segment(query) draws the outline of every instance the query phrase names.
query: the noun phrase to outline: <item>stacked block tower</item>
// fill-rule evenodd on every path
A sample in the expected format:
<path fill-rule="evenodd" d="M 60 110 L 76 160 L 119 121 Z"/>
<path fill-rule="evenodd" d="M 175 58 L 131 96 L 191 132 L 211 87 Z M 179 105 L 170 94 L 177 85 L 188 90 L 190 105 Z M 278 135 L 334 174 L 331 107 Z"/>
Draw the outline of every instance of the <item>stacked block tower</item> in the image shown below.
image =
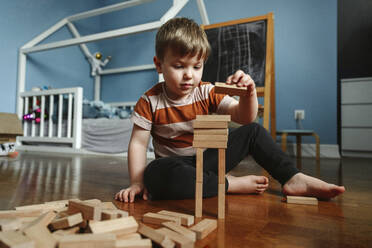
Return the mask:
<path fill-rule="evenodd" d="M 205 148 L 218 148 L 218 178 L 219 176 L 218 185 L 218 219 L 225 219 L 225 154 L 227 146 L 228 136 L 228 122 L 232 120 L 230 115 L 197 115 L 196 119 L 193 123 L 194 132 L 193 147 L 196 148 L 196 180 L 195 203 L 195 217 L 202 217 L 202 205 L 203 183 L 203 152 Z"/>

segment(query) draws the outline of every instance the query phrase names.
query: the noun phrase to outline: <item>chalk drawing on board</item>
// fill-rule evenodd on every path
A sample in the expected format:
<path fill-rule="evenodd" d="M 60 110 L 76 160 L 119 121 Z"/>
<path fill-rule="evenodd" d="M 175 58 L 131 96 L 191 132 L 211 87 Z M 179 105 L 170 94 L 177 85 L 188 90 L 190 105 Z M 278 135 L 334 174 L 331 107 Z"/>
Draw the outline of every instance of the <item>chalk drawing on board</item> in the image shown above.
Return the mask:
<path fill-rule="evenodd" d="M 226 80 L 227 76 L 233 74 L 236 70 L 240 69 L 249 74 L 253 79 L 258 87 L 263 87 L 265 82 L 266 47 L 266 20 L 261 20 L 259 21 L 251 22 L 219 27 L 205 30 L 212 48 L 212 52 L 205 65 L 204 72 L 203 81 L 216 82 L 222 82 Z"/>

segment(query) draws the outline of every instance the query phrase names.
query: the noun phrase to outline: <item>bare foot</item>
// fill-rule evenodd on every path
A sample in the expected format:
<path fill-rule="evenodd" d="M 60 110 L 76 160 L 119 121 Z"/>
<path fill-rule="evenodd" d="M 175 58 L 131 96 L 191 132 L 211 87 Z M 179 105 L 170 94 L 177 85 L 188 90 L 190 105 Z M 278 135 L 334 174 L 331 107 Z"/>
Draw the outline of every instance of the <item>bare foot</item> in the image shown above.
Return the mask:
<path fill-rule="evenodd" d="M 269 181 L 267 177 L 263 176 L 250 175 L 246 176 L 238 177 L 227 175 L 227 179 L 229 183 L 229 186 L 227 192 L 230 193 L 243 193 L 247 194 L 251 193 L 255 193 L 259 194 L 264 192 L 268 187 L 268 183 Z"/>
<path fill-rule="evenodd" d="M 344 186 L 339 186 L 332 184 L 327 183 L 319 179 L 306 175 L 302 173 L 298 173 L 292 177 L 288 182 L 284 184 L 283 188 L 283 192 L 285 195 L 302 196 L 307 196 L 316 197 L 322 199 L 329 199 L 343 193 L 345 190 Z"/>

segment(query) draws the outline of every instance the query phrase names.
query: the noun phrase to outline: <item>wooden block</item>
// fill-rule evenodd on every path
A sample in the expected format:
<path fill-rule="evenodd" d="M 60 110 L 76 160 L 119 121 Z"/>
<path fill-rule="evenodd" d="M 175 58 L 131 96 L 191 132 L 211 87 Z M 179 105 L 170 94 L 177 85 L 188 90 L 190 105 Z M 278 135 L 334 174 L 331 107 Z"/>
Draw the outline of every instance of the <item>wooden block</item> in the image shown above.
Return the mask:
<path fill-rule="evenodd" d="M 39 216 L 39 217 L 32 221 L 22 228 L 22 231 L 30 227 L 38 225 L 43 227 L 47 227 L 52 221 L 56 216 L 56 213 L 52 211 L 49 211 L 45 213 Z"/>
<path fill-rule="evenodd" d="M 195 217 L 202 217 L 202 201 L 203 187 L 203 183 L 201 182 L 196 182 L 195 200 Z"/>
<path fill-rule="evenodd" d="M 102 204 L 102 201 L 98 199 L 87 199 L 89 200 L 85 200 L 82 202 L 89 203 L 93 204 L 97 206 Z"/>
<path fill-rule="evenodd" d="M 128 216 L 130 217 L 125 217 L 116 219 L 100 221 L 90 221 L 89 224 L 90 229 L 92 233 L 112 233 L 116 235 L 123 235 L 132 233 L 136 232 L 138 228 L 138 224 L 136 220 L 135 220 L 133 216 Z"/>
<path fill-rule="evenodd" d="M 46 202 L 42 204 L 38 204 L 19 206 L 15 207 L 16 210 L 35 210 L 39 209 L 44 211 L 43 212 L 49 211 L 50 210 L 59 211 L 67 206 L 67 200 L 59 200 L 61 201 L 56 201 Z"/>
<path fill-rule="evenodd" d="M 164 223 L 162 222 L 167 222 L 171 221 L 177 223 L 179 226 L 181 223 L 181 219 L 180 217 L 165 215 L 154 213 L 149 212 L 145 214 L 144 214 L 142 218 L 142 221 L 145 223 L 158 224 Z"/>
<path fill-rule="evenodd" d="M 58 203 L 53 204 L 42 204 L 28 205 L 15 207 L 16 210 L 38 210 L 38 209 L 43 211 L 44 212 L 51 210 L 56 210 L 61 209 L 67 206 L 64 205 L 66 204 L 60 203 Z"/>
<path fill-rule="evenodd" d="M 220 141 L 227 142 L 228 140 L 228 136 L 226 135 L 195 135 L 194 133 L 193 140 L 194 141 Z"/>
<path fill-rule="evenodd" d="M 23 217 L 19 218 L 15 218 L 18 220 L 22 223 L 20 229 L 19 227 L 20 231 L 24 226 L 26 226 L 30 223 L 38 218 L 39 217 Z"/>
<path fill-rule="evenodd" d="M 102 202 L 101 205 L 102 209 L 105 210 L 116 210 L 118 209 L 114 204 L 113 202 Z"/>
<path fill-rule="evenodd" d="M 225 169 L 226 157 L 226 150 L 221 148 L 219 149 L 218 150 L 218 174 L 219 178 L 218 182 L 221 183 L 225 184 L 225 175 L 226 167 Z"/>
<path fill-rule="evenodd" d="M 225 183 L 218 185 L 218 219 L 224 219 L 225 217 Z"/>
<path fill-rule="evenodd" d="M 70 216 L 68 216 L 61 218 L 53 220 L 50 225 L 54 230 L 68 228 L 74 226 L 83 222 L 82 214 L 81 213 L 77 213 Z"/>
<path fill-rule="evenodd" d="M 194 224 L 194 217 L 195 216 L 182 213 L 175 212 L 171 211 L 163 210 L 158 212 L 159 214 L 172 216 L 181 218 L 181 224 L 186 226 L 190 226 Z"/>
<path fill-rule="evenodd" d="M 69 200 L 67 199 L 65 200 L 58 200 L 54 201 L 44 202 L 44 204 L 49 205 L 58 205 L 62 206 L 63 205 L 65 207 L 67 207 L 68 203 Z"/>
<path fill-rule="evenodd" d="M 0 231 L 8 231 L 15 230 L 19 229 L 22 225 L 22 221 L 18 219 L 0 219 Z"/>
<path fill-rule="evenodd" d="M 196 151 L 196 182 L 203 182 L 203 149 L 199 148 L 197 148 Z"/>
<path fill-rule="evenodd" d="M 178 225 L 173 222 L 163 222 L 162 225 L 176 232 L 189 238 L 190 240 L 195 241 L 196 241 L 196 233 L 190 230 L 189 229 L 182 226 Z"/>
<path fill-rule="evenodd" d="M 197 135 L 223 135 L 227 136 L 228 134 L 228 129 L 226 128 L 222 128 L 224 129 L 194 129 L 194 136 Z"/>
<path fill-rule="evenodd" d="M 116 243 L 115 248 L 150 248 L 152 247 L 152 243 L 150 239 L 139 239 L 135 240 L 131 239 L 133 240 L 117 240 Z"/>
<path fill-rule="evenodd" d="M 318 201 L 317 198 L 313 197 L 309 197 L 295 196 L 288 196 L 286 197 L 287 203 L 292 204 L 297 204 L 314 205 L 318 205 Z"/>
<path fill-rule="evenodd" d="M 110 248 L 115 247 L 115 243 L 116 243 L 114 234 L 105 233 L 103 234 L 87 234 L 69 235 L 63 236 L 59 241 L 59 248 L 90 248 L 95 247 L 106 248 Z"/>
<path fill-rule="evenodd" d="M 78 200 L 69 200 L 68 207 L 68 213 L 70 214 L 74 214 L 80 212 L 82 213 L 84 221 L 85 220 L 92 220 L 99 221 L 101 218 L 102 208 L 94 203 L 89 202 L 85 202 Z"/>
<path fill-rule="evenodd" d="M 215 85 L 214 90 L 215 88 L 215 93 L 219 93 L 231 95 L 240 96 L 245 96 L 248 94 L 247 89 L 247 87 L 239 87 L 235 84 L 229 84 L 218 82 L 216 82 Z"/>
<path fill-rule="evenodd" d="M 52 234 L 55 238 L 59 240 L 58 236 L 59 237 L 67 235 L 75 234 L 79 232 L 80 228 L 79 226 L 76 226 L 74 227 L 64 229 L 60 229 L 56 231 L 55 230 Z"/>
<path fill-rule="evenodd" d="M 196 120 L 205 121 L 218 121 L 227 122 L 231 121 L 231 115 L 196 115 Z"/>
<path fill-rule="evenodd" d="M 142 239 L 140 234 L 138 233 L 133 233 L 129 234 L 121 235 L 116 235 L 116 240 L 131 240 L 136 239 L 134 240 Z"/>
<path fill-rule="evenodd" d="M 202 141 L 194 140 L 192 146 L 195 148 L 227 148 L 227 141 Z"/>
<path fill-rule="evenodd" d="M 193 248 L 194 246 L 194 242 L 190 239 L 185 236 L 182 235 L 167 228 L 158 228 L 160 229 L 156 229 L 156 231 L 167 236 L 169 239 L 175 242 L 177 248 Z"/>
<path fill-rule="evenodd" d="M 217 228 L 217 221 L 213 219 L 204 219 L 189 229 L 191 230 L 195 232 L 196 232 L 197 238 L 199 240 L 205 238 L 206 236 Z"/>
<path fill-rule="evenodd" d="M 175 243 L 166 236 L 158 232 L 154 229 L 150 227 L 143 224 L 140 224 L 138 231 L 141 234 L 147 237 L 156 243 L 165 248 L 171 248 L 175 246 Z"/>
<path fill-rule="evenodd" d="M 8 231 L 6 232 L 0 232 L 0 247 L 3 248 L 34 248 L 35 246 L 35 242 L 31 239 L 25 236 L 20 232 L 14 231 Z"/>
<path fill-rule="evenodd" d="M 29 226 L 28 228 L 22 230 L 24 234 L 35 242 L 35 247 L 42 248 L 53 248 L 57 245 L 57 241 L 47 228 L 41 225 L 36 224 L 36 225 Z"/>
<path fill-rule="evenodd" d="M 40 216 L 43 212 L 43 210 L 39 209 L 32 209 L 30 210 L 6 210 L 0 211 L 0 219 L 12 218 L 31 217 L 36 217 Z"/>
<path fill-rule="evenodd" d="M 203 129 L 227 129 L 228 127 L 228 122 L 216 121 L 204 121 L 194 120 L 193 123 L 193 128 L 196 129 L 200 128 Z"/>
<path fill-rule="evenodd" d="M 101 219 L 104 220 L 114 219 L 123 217 L 127 217 L 129 216 L 128 212 L 122 210 L 116 209 L 105 209 L 107 210 L 102 210 L 102 212 Z"/>

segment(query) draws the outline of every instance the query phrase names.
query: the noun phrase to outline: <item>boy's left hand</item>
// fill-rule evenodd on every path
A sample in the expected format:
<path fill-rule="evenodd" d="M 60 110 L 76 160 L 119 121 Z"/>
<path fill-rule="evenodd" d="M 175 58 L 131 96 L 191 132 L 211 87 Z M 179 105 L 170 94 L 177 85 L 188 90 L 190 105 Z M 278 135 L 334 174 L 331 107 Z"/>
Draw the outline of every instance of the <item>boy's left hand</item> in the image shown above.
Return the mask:
<path fill-rule="evenodd" d="M 239 70 L 234 73 L 234 74 L 229 76 L 226 81 L 227 84 L 235 84 L 239 87 L 247 87 L 248 93 L 250 96 L 254 94 L 255 93 L 255 89 L 256 87 L 253 79 L 247 74 L 243 72 L 245 71 Z"/>

